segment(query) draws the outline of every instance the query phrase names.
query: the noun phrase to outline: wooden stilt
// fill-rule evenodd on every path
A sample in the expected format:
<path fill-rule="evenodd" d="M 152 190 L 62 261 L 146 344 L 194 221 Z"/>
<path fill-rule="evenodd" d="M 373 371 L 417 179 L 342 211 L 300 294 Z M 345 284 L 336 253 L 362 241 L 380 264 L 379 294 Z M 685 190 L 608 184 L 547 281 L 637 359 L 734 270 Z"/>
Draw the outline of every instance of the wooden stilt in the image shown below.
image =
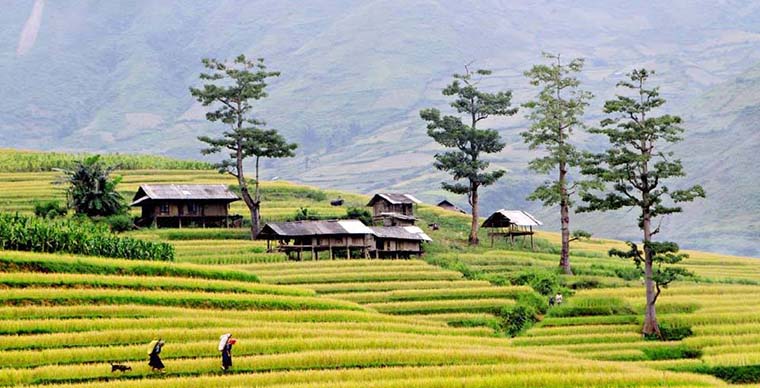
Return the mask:
<path fill-rule="evenodd" d="M 347 259 L 351 259 L 350 247 L 349 243 L 350 237 L 346 239 L 346 257 Z"/>

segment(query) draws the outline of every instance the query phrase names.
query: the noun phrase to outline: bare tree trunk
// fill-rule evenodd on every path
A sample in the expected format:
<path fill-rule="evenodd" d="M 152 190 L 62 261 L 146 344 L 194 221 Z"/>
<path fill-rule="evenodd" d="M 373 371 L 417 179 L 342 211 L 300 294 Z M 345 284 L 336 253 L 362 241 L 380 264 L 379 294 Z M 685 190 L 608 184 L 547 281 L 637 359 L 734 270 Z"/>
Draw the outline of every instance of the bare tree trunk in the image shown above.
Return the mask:
<path fill-rule="evenodd" d="M 251 210 L 252 216 L 252 233 L 258 234 L 260 230 L 260 193 L 259 170 L 259 163 L 260 159 L 259 156 L 256 156 L 255 161 L 255 191 L 253 201 L 254 206 Z"/>
<path fill-rule="evenodd" d="M 651 240 L 651 218 L 647 209 L 645 209 L 643 215 L 644 244 L 645 267 L 646 307 L 644 324 L 642 330 L 643 335 L 656 335 L 661 338 L 661 334 L 657 319 L 655 306 L 657 295 L 653 278 L 653 269 L 652 254 L 651 250 L 645 244 Z"/>
<path fill-rule="evenodd" d="M 239 143 L 236 151 L 236 175 L 241 192 L 241 197 L 248 208 L 251 216 L 251 240 L 255 239 L 258 233 L 258 221 L 254 222 L 254 220 L 258 220 L 258 205 L 250 195 L 243 171 L 243 162 L 242 145 Z"/>
<path fill-rule="evenodd" d="M 478 245 L 479 243 L 478 235 L 479 225 L 478 194 L 478 186 L 472 185 L 470 196 L 470 202 L 472 209 L 471 231 L 469 238 L 469 245 Z"/>
<path fill-rule="evenodd" d="M 568 198 L 566 178 L 567 170 L 565 163 L 561 161 L 559 165 L 560 203 L 561 223 L 561 247 L 560 266 L 565 274 L 572 275 L 573 273 L 570 265 L 569 254 L 569 243 L 570 239 L 569 222 L 570 224 Z"/>

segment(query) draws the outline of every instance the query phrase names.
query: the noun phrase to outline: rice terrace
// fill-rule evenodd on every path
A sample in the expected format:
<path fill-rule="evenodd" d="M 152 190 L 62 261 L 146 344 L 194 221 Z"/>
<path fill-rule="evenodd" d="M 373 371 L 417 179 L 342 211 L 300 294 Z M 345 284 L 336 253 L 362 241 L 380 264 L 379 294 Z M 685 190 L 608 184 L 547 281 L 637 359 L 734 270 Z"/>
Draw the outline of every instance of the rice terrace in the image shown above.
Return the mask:
<path fill-rule="evenodd" d="M 385 2 L 336 0 L 286 4 L 255 1 L 76 3 L 29 0 L 4 7 L 0 51 L 0 82 L 6 95 L 0 122 L 0 388 L 265 387 L 279 388 L 704 387 L 760 387 L 760 204 L 757 148 L 760 144 L 760 5 L 750 1 L 710 2 L 425 1 Z"/>

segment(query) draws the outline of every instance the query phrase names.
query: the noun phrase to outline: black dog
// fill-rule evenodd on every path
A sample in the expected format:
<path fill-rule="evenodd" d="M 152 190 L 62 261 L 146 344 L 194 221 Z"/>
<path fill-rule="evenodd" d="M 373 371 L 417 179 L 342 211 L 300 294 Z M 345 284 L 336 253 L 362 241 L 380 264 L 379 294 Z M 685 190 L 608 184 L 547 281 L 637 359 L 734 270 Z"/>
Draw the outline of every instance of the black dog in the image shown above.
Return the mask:
<path fill-rule="evenodd" d="M 112 373 L 118 371 L 122 372 L 131 371 L 132 369 L 131 367 L 127 365 L 117 364 L 111 364 L 112 369 L 111 371 Z"/>

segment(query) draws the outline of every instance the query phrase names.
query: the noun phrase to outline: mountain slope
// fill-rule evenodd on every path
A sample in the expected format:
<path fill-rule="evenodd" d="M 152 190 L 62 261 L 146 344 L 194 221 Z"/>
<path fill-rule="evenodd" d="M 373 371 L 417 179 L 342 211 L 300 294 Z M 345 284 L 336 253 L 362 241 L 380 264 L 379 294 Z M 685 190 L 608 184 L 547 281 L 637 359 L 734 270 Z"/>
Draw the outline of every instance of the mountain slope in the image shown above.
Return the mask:
<path fill-rule="evenodd" d="M 485 1 L 469 4 L 453 1 L 422 0 L 397 4 L 379 1 L 335 1 L 294 5 L 282 2 L 231 0 L 205 3 L 194 1 L 108 3 L 92 2 L 11 1 L 0 15 L 0 84 L 6 97 L 0 107 L 0 146 L 46 149 L 157 153 L 185 157 L 199 157 L 197 135 L 210 133 L 214 128 L 203 120 L 203 110 L 190 98 L 187 87 L 198 83 L 201 57 L 231 57 L 241 52 L 266 58 L 271 68 L 282 71 L 283 76 L 271 83 L 270 98 L 258 105 L 256 113 L 302 146 L 296 159 L 265 164 L 265 177 L 281 177 L 324 186 L 367 192 L 383 188 L 414 191 L 430 202 L 444 196 L 438 188 L 442 175 L 432 170 L 432 155 L 437 151 L 425 134 L 417 112 L 423 107 L 447 105 L 439 90 L 466 62 L 495 69 L 495 77 L 485 88 L 515 89 L 515 103 L 525 102 L 532 94 L 521 73 L 539 60 L 541 49 L 588 58 L 585 85 L 598 96 L 588 118 L 595 121 L 601 102 L 613 93 L 612 86 L 633 66 L 654 67 L 673 111 L 690 112 L 689 101 L 713 87 L 732 80 L 760 59 L 760 4 L 742 1 L 676 1 L 665 4 L 642 4 L 632 1 L 606 2 L 550 0 L 513 2 Z M 484 193 L 485 212 L 502 207 L 539 208 L 523 199 L 540 178 L 525 171 L 525 164 L 531 157 L 517 135 L 525 125 L 522 112 L 510 120 L 488 123 L 498 128 L 511 144 L 494 161 L 511 172 L 503 183 Z M 733 117 L 729 105 L 714 105 L 710 119 L 689 120 L 689 128 L 706 136 L 707 144 L 700 143 L 702 156 L 722 153 L 729 138 L 745 139 L 747 126 L 752 126 L 752 111 Z M 737 196 L 732 203 L 752 205 L 758 196 L 739 180 L 724 181 L 727 171 L 737 171 L 758 158 L 737 148 L 735 156 L 706 170 L 698 159 L 687 159 L 687 171 Z M 734 246 L 748 236 L 736 233 L 758 219 L 749 211 L 747 216 L 734 220 L 729 244 L 704 229 L 699 235 L 679 235 L 688 246 L 757 254 L 757 247 Z M 729 213 L 720 211 L 707 222 L 687 214 L 672 230 L 707 228 L 715 232 Z M 595 232 L 615 237 L 628 237 L 615 230 L 600 228 Z M 597 140 L 583 139 L 584 147 L 597 147 Z M 728 115 L 738 121 L 730 126 Z M 549 222 L 553 213 L 543 213 Z"/>

